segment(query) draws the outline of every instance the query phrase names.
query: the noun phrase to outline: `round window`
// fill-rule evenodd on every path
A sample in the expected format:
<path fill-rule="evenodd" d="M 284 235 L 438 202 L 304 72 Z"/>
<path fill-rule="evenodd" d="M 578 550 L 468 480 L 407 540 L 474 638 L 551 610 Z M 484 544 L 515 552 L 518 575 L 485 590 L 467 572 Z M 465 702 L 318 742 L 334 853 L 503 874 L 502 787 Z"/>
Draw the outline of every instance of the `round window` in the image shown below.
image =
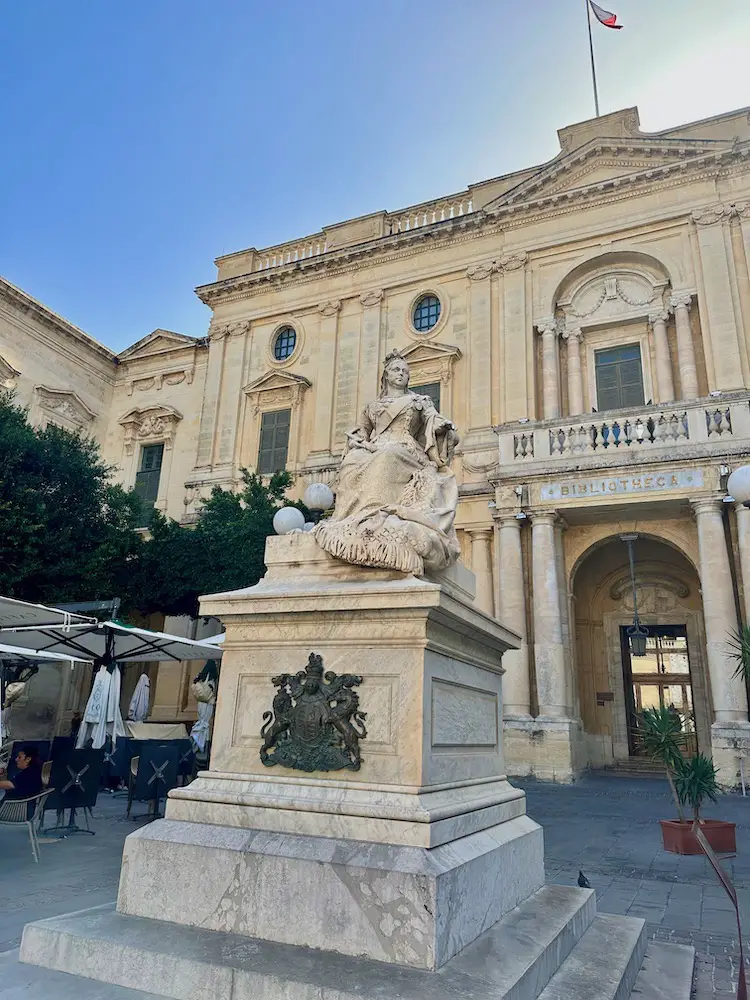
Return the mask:
<path fill-rule="evenodd" d="M 420 332 L 426 332 L 433 328 L 438 322 L 441 311 L 441 307 L 439 299 L 433 295 L 425 295 L 418 300 L 415 305 L 412 318 L 414 328 Z"/>
<path fill-rule="evenodd" d="M 297 337 L 296 332 L 291 326 L 285 326 L 278 331 L 274 340 L 273 349 L 274 360 L 281 361 L 287 360 L 294 353 Z"/>

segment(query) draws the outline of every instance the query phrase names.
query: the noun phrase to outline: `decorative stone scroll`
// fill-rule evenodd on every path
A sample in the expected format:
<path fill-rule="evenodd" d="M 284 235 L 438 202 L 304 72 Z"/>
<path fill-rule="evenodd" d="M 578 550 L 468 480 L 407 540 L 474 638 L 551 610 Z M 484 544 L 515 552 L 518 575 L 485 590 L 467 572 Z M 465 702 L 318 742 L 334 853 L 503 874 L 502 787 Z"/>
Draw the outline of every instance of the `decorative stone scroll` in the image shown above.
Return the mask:
<path fill-rule="evenodd" d="M 352 689 L 362 683 L 362 676 L 323 671 L 323 658 L 311 652 L 306 667 L 294 675 L 285 673 L 272 678 L 272 684 L 279 689 L 274 697 L 272 711 L 264 712 L 261 736 L 264 741 L 259 753 L 262 763 L 269 767 L 279 765 L 306 772 L 340 770 L 359 770 L 361 766 L 360 739 L 366 738 L 365 713 L 360 710 L 358 694 Z"/>
<path fill-rule="evenodd" d="M 153 406 L 141 409 L 133 409 L 118 421 L 125 429 L 125 451 L 128 455 L 132 454 L 137 441 L 163 441 L 166 449 L 171 449 L 177 425 L 182 418 L 182 414 L 173 408 L 166 406 Z"/>

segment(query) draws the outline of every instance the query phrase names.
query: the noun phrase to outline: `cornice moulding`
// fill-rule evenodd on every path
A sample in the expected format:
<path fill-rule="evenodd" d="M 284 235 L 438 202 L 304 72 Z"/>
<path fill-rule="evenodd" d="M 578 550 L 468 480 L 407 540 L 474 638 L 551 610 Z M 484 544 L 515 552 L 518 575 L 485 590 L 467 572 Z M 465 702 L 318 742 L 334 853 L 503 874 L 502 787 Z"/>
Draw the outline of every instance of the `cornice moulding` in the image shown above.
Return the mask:
<path fill-rule="evenodd" d="M 96 340 L 90 335 L 54 312 L 3 278 L 0 278 L 0 299 L 4 299 L 21 313 L 33 315 L 39 322 L 65 337 L 90 350 L 101 358 L 111 362 L 115 361 L 116 354 Z"/>
<path fill-rule="evenodd" d="M 322 272 L 347 273 L 358 269 L 365 260 L 376 257 L 390 262 L 419 254 L 427 241 L 445 241 L 451 246 L 487 235 L 515 230 L 534 221 L 541 221 L 574 213 L 584 204 L 593 207 L 625 201 L 650 185 L 655 190 L 669 189 L 703 178 L 715 177 L 722 164 L 728 162 L 743 165 L 750 157 L 750 143 L 741 147 L 727 146 L 707 157 L 695 157 L 668 164 L 660 164 L 649 170 L 605 181 L 567 192 L 559 192 L 542 199 L 499 207 L 490 211 L 488 207 L 470 214 L 343 249 L 300 260 L 290 264 L 233 277 L 198 287 L 195 294 L 210 307 L 221 302 L 237 301 L 268 290 L 268 286 L 294 285 L 316 280 Z M 690 210 L 685 208 L 670 214 L 669 219 L 690 218 Z M 573 239 L 572 234 L 566 234 L 566 239 Z"/>

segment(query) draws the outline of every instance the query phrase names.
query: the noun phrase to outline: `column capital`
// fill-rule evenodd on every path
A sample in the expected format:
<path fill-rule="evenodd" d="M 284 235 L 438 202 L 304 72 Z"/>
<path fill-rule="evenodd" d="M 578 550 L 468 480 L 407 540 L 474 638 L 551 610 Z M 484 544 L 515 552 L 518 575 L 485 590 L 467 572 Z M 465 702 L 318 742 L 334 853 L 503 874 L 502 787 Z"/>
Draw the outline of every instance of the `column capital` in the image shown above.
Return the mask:
<path fill-rule="evenodd" d="M 528 254 L 523 250 L 518 252 L 509 254 L 501 258 L 496 264 L 497 270 L 505 272 L 518 270 L 524 267 L 528 260 Z"/>
<path fill-rule="evenodd" d="M 376 289 L 365 292 L 360 295 L 360 301 L 363 306 L 368 307 L 374 306 L 380 303 L 383 297 L 384 293 L 382 289 Z"/>
<path fill-rule="evenodd" d="M 561 335 L 565 341 L 580 342 L 583 338 L 583 330 L 579 327 L 571 327 L 569 328 L 566 326 Z"/>
<path fill-rule="evenodd" d="M 650 313 L 648 317 L 649 323 L 652 327 L 658 322 L 662 322 L 666 323 L 669 317 L 669 312 L 666 310 L 659 310 Z"/>
<path fill-rule="evenodd" d="M 476 539 L 480 539 L 484 537 L 491 537 L 493 533 L 493 526 L 484 526 L 482 527 L 468 527 L 464 529 L 469 535 L 472 540 Z"/>
<path fill-rule="evenodd" d="M 530 514 L 532 522 L 532 525 L 541 524 L 555 525 L 558 519 L 558 512 L 555 510 L 544 510 L 540 511 L 534 511 Z"/>
<path fill-rule="evenodd" d="M 542 335 L 549 333 L 558 334 L 559 330 L 557 319 L 553 316 L 551 317 L 547 317 L 537 322 L 536 326 L 539 334 Z"/>
<path fill-rule="evenodd" d="M 338 313 L 341 307 L 341 300 L 327 300 L 327 301 L 320 303 L 317 308 L 319 313 L 324 316 L 332 316 Z"/>
<path fill-rule="evenodd" d="M 723 499 L 719 497 L 711 497 L 707 498 L 698 498 L 691 501 L 691 508 L 696 516 L 712 513 L 722 515 L 724 504 Z"/>
<path fill-rule="evenodd" d="M 669 300 L 669 304 L 672 309 L 676 309 L 683 306 L 690 310 L 692 303 L 692 294 L 688 292 L 678 293 L 672 295 Z"/>
<path fill-rule="evenodd" d="M 511 526 L 517 527 L 520 531 L 521 521 L 528 519 L 525 517 L 519 519 L 517 511 L 505 510 L 507 511 L 496 511 L 493 516 L 495 523 L 501 528 Z"/>
<path fill-rule="evenodd" d="M 470 265 L 465 272 L 470 281 L 479 281 L 487 279 L 497 269 L 495 262 L 487 262 Z"/>

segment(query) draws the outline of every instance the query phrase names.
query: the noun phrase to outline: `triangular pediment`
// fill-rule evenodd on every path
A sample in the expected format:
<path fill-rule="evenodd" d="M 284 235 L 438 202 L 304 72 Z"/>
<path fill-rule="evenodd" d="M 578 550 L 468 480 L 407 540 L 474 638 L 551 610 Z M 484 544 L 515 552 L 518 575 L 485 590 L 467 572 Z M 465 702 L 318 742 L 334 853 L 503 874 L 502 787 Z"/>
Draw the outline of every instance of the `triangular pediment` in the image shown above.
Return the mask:
<path fill-rule="evenodd" d="M 243 391 L 247 394 L 284 389 L 308 389 L 311 385 L 309 380 L 301 376 L 285 371 L 269 371 L 244 387 Z"/>
<path fill-rule="evenodd" d="M 66 427 L 83 428 L 87 426 L 95 419 L 96 415 L 75 392 L 38 385 L 34 390 L 38 406 L 54 422 Z"/>
<path fill-rule="evenodd" d="M 201 343 L 199 339 L 163 329 L 156 329 L 117 356 L 120 362 L 155 356 L 179 349 L 192 348 Z"/>
<path fill-rule="evenodd" d="M 719 151 L 732 149 L 732 142 L 727 140 L 685 140 L 640 136 L 636 138 L 613 138 L 597 137 L 568 152 L 564 152 L 516 186 L 505 192 L 484 208 L 490 214 L 550 199 L 593 194 L 644 181 L 652 181 L 669 168 L 681 169 L 693 162 L 698 163 Z"/>
<path fill-rule="evenodd" d="M 448 360 L 458 360 L 462 356 L 459 347 L 430 342 L 414 343 L 400 352 L 410 366 L 428 362 Z"/>

